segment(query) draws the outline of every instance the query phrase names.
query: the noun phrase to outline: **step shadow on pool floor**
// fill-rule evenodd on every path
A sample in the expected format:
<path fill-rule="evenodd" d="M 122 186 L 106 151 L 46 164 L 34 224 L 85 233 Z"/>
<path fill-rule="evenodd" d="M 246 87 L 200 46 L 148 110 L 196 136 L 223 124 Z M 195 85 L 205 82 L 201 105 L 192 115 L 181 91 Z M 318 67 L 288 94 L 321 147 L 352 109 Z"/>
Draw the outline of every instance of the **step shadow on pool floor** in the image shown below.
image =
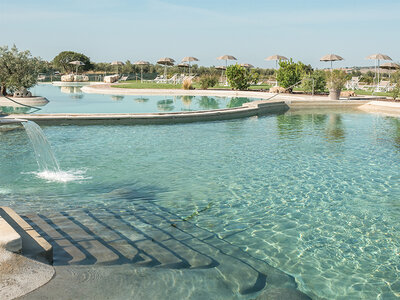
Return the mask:
<path fill-rule="evenodd" d="M 53 245 L 55 267 L 57 275 L 50 283 L 29 295 L 28 299 L 45 299 L 50 296 L 78 297 L 83 293 L 94 297 L 101 290 L 101 296 L 111 293 L 116 298 L 129 297 L 144 299 L 153 299 L 162 295 L 163 299 L 183 298 L 200 299 L 204 297 L 228 298 L 253 299 L 258 296 L 262 299 L 285 299 L 285 295 L 295 299 L 308 299 L 308 297 L 297 290 L 297 285 L 292 277 L 270 266 L 263 261 L 254 258 L 245 252 L 220 238 L 216 235 L 189 222 L 182 221 L 166 209 L 151 202 L 144 204 L 136 204 L 128 209 L 110 208 L 91 210 L 80 209 L 42 214 L 29 214 L 23 217 L 29 223 Z M 87 283 L 79 288 L 66 291 L 66 282 L 75 283 L 80 279 Z M 122 282 L 126 283 L 125 287 L 103 289 L 118 278 L 117 287 Z M 65 293 L 58 295 L 63 289 Z"/>

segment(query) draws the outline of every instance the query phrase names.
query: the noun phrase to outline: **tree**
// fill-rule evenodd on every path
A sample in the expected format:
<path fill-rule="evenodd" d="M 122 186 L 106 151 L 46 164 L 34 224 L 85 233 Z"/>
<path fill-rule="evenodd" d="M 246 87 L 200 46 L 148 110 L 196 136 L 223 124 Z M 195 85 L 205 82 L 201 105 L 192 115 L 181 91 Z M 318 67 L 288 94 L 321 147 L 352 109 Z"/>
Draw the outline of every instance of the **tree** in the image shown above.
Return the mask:
<path fill-rule="evenodd" d="M 226 74 L 228 82 L 233 89 L 240 90 L 247 90 L 253 82 L 254 83 L 258 81 L 259 75 L 258 73 L 254 71 L 250 71 L 242 66 L 241 66 L 237 64 L 229 66 L 226 70 Z"/>
<path fill-rule="evenodd" d="M 86 64 L 82 66 L 83 71 L 87 71 L 93 68 L 93 66 L 90 60 L 90 58 L 83 54 L 71 51 L 64 51 L 60 53 L 52 60 L 54 68 L 58 69 L 63 72 L 72 72 L 76 69 L 75 65 L 68 64 L 70 63 L 68 62 L 75 61 L 80 61 Z"/>
<path fill-rule="evenodd" d="M 0 48 L 0 84 L 1 88 L 0 95 L 7 95 L 7 88 L 12 93 L 16 91 L 21 91 L 26 95 L 26 90 L 36 84 L 39 71 L 40 62 L 40 58 L 32 57 L 30 51 L 18 51 L 18 49 L 15 45 L 10 49 L 6 46 Z"/>
<path fill-rule="evenodd" d="M 400 94 L 400 71 L 396 71 L 398 72 L 393 73 L 391 77 L 391 83 L 395 84 L 394 85 L 394 87 L 392 91 L 392 96 L 395 101 L 399 96 Z"/>
<path fill-rule="evenodd" d="M 277 80 L 280 86 L 285 88 L 291 93 L 295 84 L 300 83 L 301 78 L 305 72 L 306 68 L 306 66 L 301 62 L 294 63 L 292 59 L 291 59 L 288 61 L 280 61 L 279 64 L 280 67 L 277 72 Z"/>

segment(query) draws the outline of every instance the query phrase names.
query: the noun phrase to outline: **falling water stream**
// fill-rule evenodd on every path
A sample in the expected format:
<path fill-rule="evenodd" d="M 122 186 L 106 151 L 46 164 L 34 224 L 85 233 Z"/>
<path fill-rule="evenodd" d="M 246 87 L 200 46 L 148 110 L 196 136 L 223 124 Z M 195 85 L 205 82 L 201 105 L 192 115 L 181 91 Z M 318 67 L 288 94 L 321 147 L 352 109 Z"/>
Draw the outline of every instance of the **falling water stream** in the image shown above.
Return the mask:
<path fill-rule="evenodd" d="M 82 175 L 84 172 L 80 170 L 72 171 L 62 171 L 56 158 L 55 157 L 50 145 L 42 129 L 35 122 L 31 121 L 21 122 L 24 127 L 33 147 L 36 159 L 39 169 L 39 171 L 35 174 L 39 177 L 48 181 L 66 182 L 71 181 L 85 179 Z"/>
<path fill-rule="evenodd" d="M 35 153 L 36 159 L 40 172 L 60 172 L 60 168 L 58 163 L 52 151 L 49 143 L 40 126 L 35 123 L 31 121 L 22 122 L 22 123 L 31 142 Z"/>

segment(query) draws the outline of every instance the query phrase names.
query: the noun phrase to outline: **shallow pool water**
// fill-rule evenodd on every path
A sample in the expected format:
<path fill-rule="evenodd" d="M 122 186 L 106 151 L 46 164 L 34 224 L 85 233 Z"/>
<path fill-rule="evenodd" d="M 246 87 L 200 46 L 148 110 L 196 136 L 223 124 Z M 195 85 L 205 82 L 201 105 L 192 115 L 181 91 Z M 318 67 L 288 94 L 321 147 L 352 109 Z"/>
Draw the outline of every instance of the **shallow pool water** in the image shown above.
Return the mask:
<path fill-rule="evenodd" d="M 0 112 L 9 113 L 29 113 L 33 112 L 42 114 L 43 113 L 160 113 L 186 111 L 192 111 L 218 109 L 237 107 L 254 99 L 242 97 L 220 97 L 198 96 L 170 96 L 110 95 L 88 94 L 81 92 L 81 86 L 54 86 L 47 84 L 40 84 L 31 89 L 32 95 L 44 96 L 50 101 L 46 105 L 40 106 L 41 110 L 37 111 L 28 107 L 14 107 L 0 106 Z"/>
<path fill-rule="evenodd" d="M 156 126 L 56 126 L 43 128 L 63 171 L 78 175 L 75 180 L 65 183 L 53 182 L 37 175 L 37 165 L 26 134 L 22 129 L 0 132 L 0 205 L 11 206 L 24 215 L 31 212 L 47 214 L 68 210 L 125 212 L 130 209 L 146 209 L 155 205 L 167 210 L 177 218 L 214 234 L 223 241 L 262 261 L 294 277 L 300 290 L 317 299 L 394 299 L 400 296 L 400 174 L 398 165 L 400 160 L 400 119 L 354 112 L 336 112 L 327 110 L 311 114 L 304 112 L 217 122 Z M 221 294 L 219 298 L 227 298 L 226 294 Z"/>

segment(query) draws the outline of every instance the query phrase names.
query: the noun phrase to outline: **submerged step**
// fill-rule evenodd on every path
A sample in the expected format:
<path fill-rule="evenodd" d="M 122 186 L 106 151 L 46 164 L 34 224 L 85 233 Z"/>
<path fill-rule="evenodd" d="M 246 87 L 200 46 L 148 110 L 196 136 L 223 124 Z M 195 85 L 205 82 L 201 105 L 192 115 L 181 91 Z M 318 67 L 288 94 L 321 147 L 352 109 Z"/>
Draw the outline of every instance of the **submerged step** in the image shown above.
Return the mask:
<path fill-rule="evenodd" d="M 21 251 L 22 247 L 22 242 L 21 237 L 8 223 L 5 219 L 0 216 L 0 249 L 5 249 L 5 250 L 17 253 Z"/>
<path fill-rule="evenodd" d="M 53 261 L 53 249 L 51 245 L 41 236 L 24 220 L 18 215 L 15 211 L 8 207 L 0 207 L 0 220 L 1 218 L 19 235 L 21 244 L 20 251 L 22 248 L 22 254 L 26 256 L 38 259 L 44 258 L 47 262 L 52 263 Z"/>

